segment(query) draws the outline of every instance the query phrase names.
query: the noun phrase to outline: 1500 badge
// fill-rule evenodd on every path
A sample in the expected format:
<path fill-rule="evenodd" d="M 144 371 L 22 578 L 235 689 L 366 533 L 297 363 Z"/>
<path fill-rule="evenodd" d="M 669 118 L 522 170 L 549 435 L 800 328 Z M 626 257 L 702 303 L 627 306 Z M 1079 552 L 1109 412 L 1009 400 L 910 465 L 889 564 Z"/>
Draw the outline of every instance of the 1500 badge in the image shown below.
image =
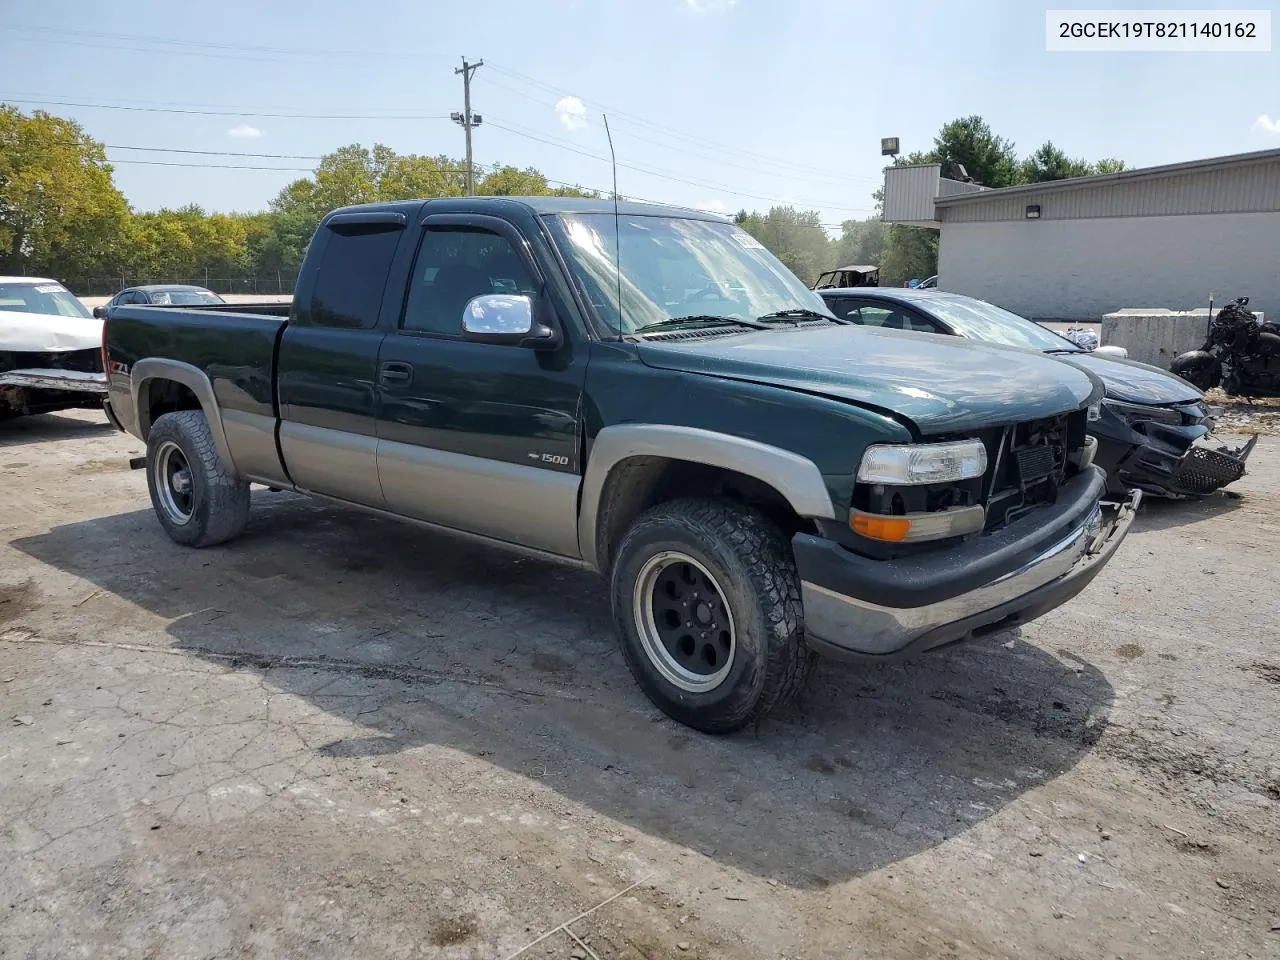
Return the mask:
<path fill-rule="evenodd" d="M 533 451 L 528 454 L 529 459 L 545 463 L 561 466 L 566 466 L 569 462 L 568 456 L 548 453 L 540 453 Z"/>

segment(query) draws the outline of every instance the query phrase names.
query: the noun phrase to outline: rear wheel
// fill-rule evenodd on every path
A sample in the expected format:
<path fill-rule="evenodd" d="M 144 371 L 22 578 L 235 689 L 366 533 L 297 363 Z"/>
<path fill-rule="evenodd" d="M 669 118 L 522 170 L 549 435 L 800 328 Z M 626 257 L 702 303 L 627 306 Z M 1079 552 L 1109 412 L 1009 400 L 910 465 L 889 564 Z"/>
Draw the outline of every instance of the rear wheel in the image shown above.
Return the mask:
<path fill-rule="evenodd" d="M 156 420 L 148 436 L 147 473 L 149 492 L 156 515 L 169 537 L 177 543 L 197 547 L 210 546 L 230 540 L 242 531 L 247 521 L 249 506 L 249 484 L 232 476 L 218 454 L 205 415 L 196 409 L 167 413 Z"/>
<path fill-rule="evenodd" d="M 612 607 L 625 658 L 640 687 L 660 709 L 679 722 L 709 733 L 729 733 L 751 724 L 790 699 L 803 687 L 810 660 L 804 640 L 798 576 L 787 540 L 778 528 L 758 513 L 734 501 L 691 499 L 661 504 L 644 513 L 628 531 L 618 549 L 612 573 Z"/>

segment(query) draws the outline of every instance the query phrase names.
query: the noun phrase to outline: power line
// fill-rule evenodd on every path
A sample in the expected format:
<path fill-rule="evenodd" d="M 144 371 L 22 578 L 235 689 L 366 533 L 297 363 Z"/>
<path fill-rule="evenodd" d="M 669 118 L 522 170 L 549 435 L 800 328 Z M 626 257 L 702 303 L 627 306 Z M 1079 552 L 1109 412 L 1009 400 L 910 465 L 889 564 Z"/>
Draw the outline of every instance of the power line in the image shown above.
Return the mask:
<path fill-rule="evenodd" d="M 724 159 L 726 154 L 731 156 L 739 152 L 730 148 L 697 147 L 702 153 L 692 153 L 689 143 L 669 143 L 629 131 L 624 127 L 621 136 L 679 152 L 686 157 L 690 155 L 715 162 L 722 165 L 750 172 L 808 181 L 816 179 L 828 181 L 829 185 L 847 187 L 852 183 L 879 183 L 877 179 L 850 174 L 840 174 L 833 172 L 816 172 L 817 168 L 810 168 L 785 161 L 760 160 L 754 167 Z M 485 76 L 482 83 L 520 96 L 543 106 L 552 107 L 556 105 L 546 100 L 489 78 Z M 684 134 L 670 134 L 667 139 L 682 139 Z M 778 166 L 792 166 L 796 168 L 794 172 L 788 172 Z M 706 155 L 708 150 L 716 150 L 713 156 Z M 760 163 L 770 163 L 770 167 L 759 166 Z"/>
<path fill-rule="evenodd" d="M 721 184 L 681 177 L 670 172 L 626 162 L 618 162 L 618 166 L 661 179 L 668 180 L 745 198 L 777 203 L 777 199 L 769 196 L 729 189 Z M 490 117 L 489 125 L 507 132 L 603 162 L 608 162 L 608 157 L 585 150 L 561 140 L 529 132 L 503 121 L 497 121 Z M 849 207 L 831 204 L 826 201 L 801 198 L 795 198 L 794 203 L 809 204 L 831 210 L 842 210 L 854 212 L 865 212 L 872 208 Z"/>
<path fill-rule="evenodd" d="M 850 176 L 828 168 L 817 167 L 736 147 L 680 131 L 615 108 L 598 101 L 591 101 L 598 107 L 638 124 L 677 138 L 704 144 L 717 150 L 736 154 L 815 173 L 842 176 Z M 541 88 L 557 96 L 569 95 L 567 91 L 515 70 L 490 62 L 491 69 L 518 82 Z M 872 178 L 862 178 L 875 183 Z"/>
<path fill-rule="evenodd" d="M 344 59 L 350 62 L 337 64 L 349 67 L 362 60 L 415 60 L 445 58 L 443 54 L 416 51 L 411 54 L 383 51 L 340 49 L 307 49 L 126 34 L 24 25 L 5 25 L 8 31 L 30 34 L 53 34 L 30 38 L 42 42 L 90 46 L 109 44 L 143 44 L 152 46 L 134 47 L 114 47 L 118 49 L 139 49 L 145 52 L 244 60 L 249 60 L 258 64 L 274 62 L 299 62 L 332 65 Z M 722 153 L 729 153 L 822 176 L 877 182 L 874 178 L 866 178 L 743 149 L 677 130 L 596 101 L 598 105 L 610 112 L 666 136 L 703 144 Z M 563 89 L 507 67 L 491 64 L 492 68 L 517 82 L 530 85 L 560 96 L 566 94 Z M 373 117 L 342 116 L 318 116 L 314 119 L 380 119 Z M 269 55 L 271 59 L 265 61 L 260 56 L 240 56 L 240 52 Z M 417 117 L 390 117 L 384 119 L 437 119 Z M 240 115 L 269 115 L 245 113 Z"/>
<path fill-rule="evenodd" d="M 412 116 L 382 117 L 370 115 L 316 115 L 272 113 L 244 113 L 234 110 L 203 110 L 156 107 L 128 106 L 80 101 L 68 101 L 12 99 L 8 102 L 25 103 L 40 103 L 135 111 L 245 117 L 287 117 L 320 119 L 446 119 L 427 115 Z M 774 203 L 778 202 L 775 197 L 727 188 L 721 184 L 683 177 L 671 171 L 620 161 L 619 166 L 650 176 L 744 198 Z M 542 135 L 520 125 L 495 121 L 490 117 L 489 124 L 514 135 L 545 144 L 595 160 L 607 162 L 608 157 L 581 148 L 569 141 Z M 828 209 L 855 212 L 868 212 L 872 208 L 849 207 L 811 199 L 796 198 L 794 202 Z M 251 154 L 239 154 L 245 157 L 291 159 L 324 159 L 316 156 Z M 131 149 L 164 152 L 163 148 L 139 148 L 115 145 L 113 149 Z M 238 155 L 229 151 L 204 151 L 205 155 Z M 172 150 L 167 152 L 200 152 Z"/>
<path fill-rule="evenodd" d="M 160 153 L 174 153 L 192 155 L 268 159 L 324 160 L 323 156 L 223 151 L 152 147 L 111 144 L 103 144 L 107 150 L 119 150 Z"/>
<path fill-rule="evenodd" d="M 442 58 L 446 55 L 431 53 L 399 54 L 389 52 L 330 49 L 309 50 L 244 44 L 218 43 L 177 38 L 154 37 L 32 26 L 6 26 L 7 31 L 26 34 L 25 39 L 33 42 L 73 46 L 225 60 L 248 61 L 264 66 L 276 63 L 293 63 L 348 67 L 361 66 L 370 59 L 391 60 L 414 60 Z"/>
<path fill-rule="evenodd" d="M 11 103 L 41 106 L 48 105 L 141 112 L 238 117 L 300 119 L 331 120 L 389 120 L 402 121 L 445 120 L 450 119 L 444 115 L 407 114 L 391 115 L 363 114 L 321 114 L 270 112 L 236 108 L 212 109 L 202 109 L 150 106 L 138 106 L 93 102 L 50 99 L 46 98 L 33 99 L 0 97 L 0 101 Z"/>
<path fill-rule="evenodd" d="M 160 161 L 125 159 L 108 161 L 112 164 L 122 164 L 212 169 L 247 170 L 287 172 L 301 172 L 312 173 L 315 169 L 307 167 L 288 167 L 197 163 L 177 161 Z"/>

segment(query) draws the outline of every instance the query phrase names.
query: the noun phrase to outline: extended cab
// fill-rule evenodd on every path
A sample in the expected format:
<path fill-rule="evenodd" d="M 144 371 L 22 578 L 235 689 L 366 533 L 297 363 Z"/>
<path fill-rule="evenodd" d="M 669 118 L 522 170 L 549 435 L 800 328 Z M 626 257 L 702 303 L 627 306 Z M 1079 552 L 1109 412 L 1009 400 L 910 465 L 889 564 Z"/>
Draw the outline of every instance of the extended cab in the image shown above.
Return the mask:
<path fill-rule="evenodd" d="M 800 689 L 813 651 L 875 660 L 914 653 L 1031 620 L 1080 592 L 1111 557 L 1128 530 L 1137 501 L 1108 505 L 1085 426 L 1103 395 L 1097 378 L 1050 357 L 970 342 L 846 325 L 750 235 L 721 218 L 669 207 L 556 198 L 463 198 L 344 208 L 325 217 L 309 247 L 292 306 L 241 309 L 119 306 L 109 311 L 104 338 L 111 418 L 147 444 L 147 478 L 158 521 L 176 542 L 202 547 L 232 539 L 246 524 L 251 483 L 292 490 L 594 570 L 610 579 L 613 613 L 626 659 L 642 689 L 670 716 L 705 731 L 730 732 L 764 715 Z"/>

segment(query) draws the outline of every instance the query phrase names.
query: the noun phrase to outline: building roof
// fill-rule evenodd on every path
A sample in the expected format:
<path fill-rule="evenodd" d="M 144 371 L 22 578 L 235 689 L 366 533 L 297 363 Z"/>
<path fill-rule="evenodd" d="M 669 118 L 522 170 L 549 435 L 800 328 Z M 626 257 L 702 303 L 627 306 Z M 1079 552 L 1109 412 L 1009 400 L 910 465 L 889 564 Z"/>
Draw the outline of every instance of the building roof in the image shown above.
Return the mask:
<path fill-rule="evenodd" d="M 981 204 L 1024 194 L 1059 192 L 1127 182 L 1151 180 L 1172 176 L 1266 163 L 1280 160 L 1280 147 L 1267 150 L 1223 156 L 1096 175 L 983 190 L 976 192 L 936 197 L 933 202 L 938 207 Z"/>

